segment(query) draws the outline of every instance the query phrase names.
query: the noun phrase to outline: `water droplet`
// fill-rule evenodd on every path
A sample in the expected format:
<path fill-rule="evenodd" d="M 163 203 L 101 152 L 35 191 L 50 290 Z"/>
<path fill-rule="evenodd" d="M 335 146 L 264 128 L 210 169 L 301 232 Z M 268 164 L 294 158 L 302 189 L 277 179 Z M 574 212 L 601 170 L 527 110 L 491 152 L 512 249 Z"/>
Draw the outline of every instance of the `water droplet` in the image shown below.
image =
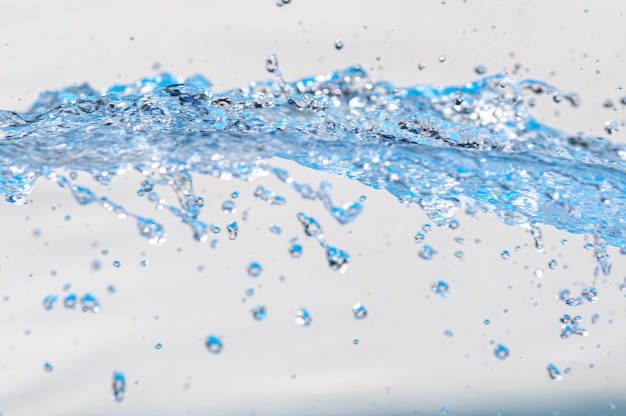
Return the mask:
<path fill-rule="evenodd" d="M 233 191 L 231 194 L 231 198 L 234 199 L 238 198 L 239 196 L 239 192 L 237 191 Z"/>
<path fill-rule="evenodd" d="M 453 230 L 455 230 L 459 228 L 460 224 L 458 220 L 454 218 L 451 218 L 448 223 L 448 227 Z"/>
<path fill-rule="evenodd" d="M 107 290 L 110 294 L 114 294 L 116 291 L 116 289 L 114 285 L 111 284 L 107 286 Z"/>
<path fill-rule="evenodd" d="M 424 233 L 420 231 L 419 231 L 415 233 L 414 239 L 415 243 L 419 243 L 418 244 L 423 242 L 425 237 Z"/>
<path fill-rule="evenodd" d="M 361 195 L 358 199 L 359 202 L 363 203 L 367 201 L 367 196 L 365 195 Z"/>
<path fill-rule="evenodd" d="M 42 233 L 40 228 L 34 228 L 32 231 L 32 236 L 36 238 L 40 237 Z"/>
<path fill-rule="evenodd" d="M 220 338 L 214 335 L 208 335 L 205 341 L 205 344 L 208 349 L 211 353 L 217 354 L 221 352 L 223 347 L 223 344 Z"/>
<path fill-rule="evenodd" d="M 570 297 L 566 299 L 565 302 L 568 306 L 577 306 L 583 303 L 583 298 L 581 297 Z"/>
<path fill-rule="evenodd" d="M 71 219 L 71 215 L 67 214 L 64 216 L 64 220 L 66 221 L 70 221 Z"/>
<path fill-rule="evenodd" d="M 507 250 L 503 250 L 500 255 L 502 259 L 507 260 L 510 258 L 510 252 Z"/>
<path fill-rule="evenodd" d="M 344 44 L 342 40 L 341 39 L 337 39 L 336 41 L 335 39 L 335 47 L 337 50 L 341 50 L 344 46 Z"/>
<path fill-rule="evenodd" d="M 295 258 L 299 258 L 302 254 L 303 249 L 301 244 L 295 243 L 293 243 L 289 248 L 289 252 L 292 257 Z"/>
<path fill-rule="evenodd" d="M 223 213 L 227 214 L 236 213 L 237 211 L 236 206 L 234 201 L 229 199 L 230 200 L 225 200 L 222 204 L 222 209 Z"/>
<path fill-rule="evenodd" d="M 121 262 L 118 260 L 114 260 L 112 263 L 114 267 L 118 268 L 121 267 Z"/>
<path fill-rule="evenodd" d="M 476 65 L 474 69 L 475 73 L 479 75 L 484 75 L 487 71 L 486 67 L 483 65 Z"/>
<path fill-rule="evenodd" d="M 551 259 L 548 264 L 549 269 L 550 269 L 554 270 L 557 266 L 557 260 L 555 259 Z"/>
<path fill-rule="evenodd" d="M 279 235 L 282 233 L 282 230 L 280 226 L 276 225 L 271 225 L 269 231 L 274 234 Z"/>
<path fill-rule="evenodd" d="M 340 273 L 344 273 L 347 269 L 350 261 L 350 257 L 347 253 L 340 249 L 330 246 L 326 246 L 326 255 L 328 263 L 331 269 Z"/>
<path fill-rule="evenodd" d="M 442 407 L 440 412 L 442 413 L 440 414 L 449 414 L 450 412 L 450 408 L 448 406 L 444 406 L 445 407 Z"/>
<path fill-rule="evenodd" d="M 483 324 L 486 325 L 490 325 L 491 322 L 490 319 L 487 318 L 483 320 Z"/>
<path fill-rule="evenodd" d="M 425 234 L 428 234 L 432 232 L 432 225 L 427 223 L 423 225 L 422 230 Z"/>
<path fill-rule="evenodd" d="M 50 294 L 45 297 L 43 301 L 43 305 L 46 310 L 51 310 L 54 306 L 54 305 L 58 300 L 58 296 L 55 294 Z"/>
<path fill-rule="evenodd" d="M 542 278 L 544 274 L 544 270 L 541 268 L 536 268 L 534 272 L 535 277 L 540 278 Z"/>
<path fill-rule="evenodd" d="M 599 318 L 599 314 L 598 313 L 594 313 L 592 316 L 591 321 L 592 324 L 596 324 L 597 323 Z"/>
<path fill-rule="evenodd" d="M 564 301 L 570 296 L 570 292 L 569 289 L 565 288 L 564 288 L 559 291 L 557 298 L 558 299 Z"/>
<path fill-rule="evenodd" d="M 306 216 L 304 213 L 301 212 L 297 214 L 297 218 L 304 227 L 304 231 L 307 236 L 314 237 L 318 238 L 319 240 L 323 239 L 323 233 L 322 229 L 320 225 L 314 218 Z"/>
<path fill-rule="evenodd" d="M 498 344 L 495 348 L 494 350 L 494 354 L 498 359 L 502 360 L 506 359 L 509 355 L 509 349 L 503 345 L 502 344 Z"/>
<path fill-rule="evenodd" d="M 568 244 L 568 240 L 566 239 L 562 239 L 561 242 L 562 245 L 566 245 Z"/>
<path fill-rule="evenodd" d="M 360 341 L 358 338 L 354 338 L 352 342 L 353 342 L 354 345 L 358 345 Z"/>
<path fill-rule="evenodd" d="M 143 196 L 147 193 L 151 192 L 153 190 L 154 186 L 154 185 L 151 181 L 147 180 L 143 180 L 140 184 L 139 188 L 137 190 L 137 195 L 139 196 Z"/>
<path fill-rule="evenodd" d="M 230 221 L 226 226 L 227 233 L 229 238 L 229 240 L 234 240 L 237 238 L 238 232 L 238 223 L 235 221 Z"/>
<path fill-rule="evenodd" d="M 126 383 L 124 373 L 116 371 L 113 373 L 112 386 L 113 394 L 112 399 L 117 402 L 121 402 L 123 401 L 126 389 Z"/>
<path fill-rule="evenodd" d="M 101 261 L 98 259 L 93 259 L 91 263 L 91 268 L 93 271 L 97 271 L 101 269 Z"/>
<path fill-rule="evenodd" d="M 246 296 L 250 297 L 254 295 L 254 288 L 250 286 L 251 287 L 246 288 L 245 292 Z"/>
<path fill-rule="evenodd" d="M 462 96 L 461 95 L 457 95 L 455 98 L 455 105 L 460 105 L 462 104 L 464 100 Z"/>
<path fill-rule="evenodd" d="M 148 265 L 148 261 L 146 259 L 142 259 L 140 262 L 140 264 L 142 267 L 146 267 Z"/>
<path fill-rule="evenodd" d="M 582 295 L 588 302 L 593 303 L 597 302 L 598 298 L 598 292 L 596 288 L 594 287 L 587 287 L 582 290 Z"/>
<path fill-rule="evenodd" d="M 428 261 L 431 260 L 436 252 L 430 245 L 423 245 L 418 253 L 419 257 L 423 259 Z"/>
<path fill-rule="evenodd" d="M 64 301 L 64 306 L 69 309 L 74 309 L 76 305 L 77 301 L 77 297 L 75 293 L 70 293 L 65 296 Z"/>
<path fill-rule="evenodd" d="M 418 68 L 420 71 L 425 69 L 426 68 L 426 64 L 422 62 L 418 63 Z"/>
<path fill-rule="evenodd" d="M 82 296 L 80 300 L 82 308 L 82 311 L 85 312 L 90 311 L 94 313 L 98 313 L 100 311 L 100 307 L 99 303 L 97 299 L 94 295 L 88 293 L 83 296 Z"/>
<path fill-rule="evenodd" d="M 266 306 L 260 305 L 251 309 L 251 312 L 254 319 L 259 321 L 265 319 L 267 316 L 267 311 L 265 307 Z"/>
<path fill-rule="evenodd" d="M 159 342 L 160 343 L 155 344 L 155 348 L 157 349 L 161 349 L 162 348 L 162 344 Z"/>
<path fill-rule="evenodd" d="M 278 62 L 277 57 L 275 54 L 271 54 L 267 57 L 266 62 L 266 70 L 271 73 L 274 73 L 278 68 Z"/>
<path fill-rule="evenodd" d="M 549 363 L 547 367 L 547 369 L 550 379 L 556 381 L 560 381 L 562 378 L 561 372 L 559 370 L 554 364 L 550 363 Z"/>
<path fill-rule="evenodd" d="M 617 122 L 615 121 L 608 121 L 604 123 L 604 128 L 607 133 L 611 135 L 618 132 L 619 130 L 619 126 Z"/>
<path fill-rule="evenodd" d="M 307 309 L 303 308 L 301 308 L 296 312 L 296 316 L 295 321 L 299 326 L 308 326 L 312 323 L 312 318 L 310 314 Z"/>
<path fill-rule="evenodd" d="M 368 313 L 367 308 L 366 310 L 365 306 L 360 303 L 356 303 L 352 308 L 352 310 L 353 314 L 356 319 L 363 319 L 367 317 Z"/>
<path fill-rule="evenodd" d="M 456 252 L 455 250 L 454 256 L 459 259 L 463 259 L 464 257 L 464 252 L 461 250 L 457 250 Z"/>
<path fill-rule="evenodd" d="M 441 280 L 434 282 L 431 288 L 433 292 L 441 297 L 447 297 L 449 294 L 449 286 L 445 281 Z"/>
<path fill-rule="evenodd" d="M 438 61 L 441 63 L 445 62 L 446 58 L 446 55 L 442 55 L 444 54 L 440 55 L 438 58 Z"/>
<path fill-rule="evenodd" d="M 52 364 L 48 362 L 45 362 L 44 365 L 44 370 L 47 372 L 52 372 L 53 368 Z"/>
<path fill-rule="evenodd" d="M 462 237 L 458 236 L 460 237 L 455 237 L 454 241 L 455 240 L 458 244 L 464 244 L 466 243 L 466 239 Z"/>
<path fill-rule="evenodd" d="M 453 335 L 453 331 L 449 329 L 445 329 L 447 330 L 444 330 L 444 335 L 447 337 L 452 337 Z"/>
<path fill-rule="evenodd" d="M 250 276 L 255 278 L 260 276 L 260 273 L 261 275 L 263 269 L 260 263 L 254 261 L 249 264 L 247 271 Z"/>
<path fill-rule="evenodd" d="M 613 400 L 609 402 L 609 406 L 611 410 L 616 410 L 617 408 L 618 402 L 617 400 Z"/>

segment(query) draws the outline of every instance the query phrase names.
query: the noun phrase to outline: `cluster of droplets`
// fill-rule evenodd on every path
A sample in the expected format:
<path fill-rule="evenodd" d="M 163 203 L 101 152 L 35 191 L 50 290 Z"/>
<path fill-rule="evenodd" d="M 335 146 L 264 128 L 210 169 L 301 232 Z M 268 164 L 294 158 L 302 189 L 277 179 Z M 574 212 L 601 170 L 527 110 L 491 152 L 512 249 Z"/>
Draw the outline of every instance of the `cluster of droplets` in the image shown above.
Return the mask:
<path fill-rule="evenodd" d="M 560 335 L 563 340 L 572 336 L 572 335 L 587 336 L 589 334 L 587 330 L 581 327 L 582 317 L 579 315 L 571 316 L 568 314 L 564 314 L 560 317 L 561 327 L 561 331 Z"/>
<path fill-rule="evenodd" d="M 318 240 L 319 244 L 326 250 L 326 257 L 328 264 L 331 269 L 340 273 L 345 273 L 348 267 L 350 260 L 349 254 L 338 248 L 331 246 L 327 244 L 321 225 L 312 217 L 308 216 L 302 212 L 298 212 L 297 217 L 303 227 L 305 233 L 308 237 L 312 237 Z"/>
<path fill-rule="evenodd" d="M 92 293 L 87 293 L 79 298 L 74 292 L 69 292 L 63 298 L 63 306 L 67 309 L 74 310 L 80 302 L 80 309 L 84 312 L 90 312 L 97 313 L 101 310 L 99 301 Z M 55 305 L 59 300 L 59 296 L 56 294 L 50 294 L 44 297 L 43 303 L 44 309 L 49 310 L 53 309 Z"/>

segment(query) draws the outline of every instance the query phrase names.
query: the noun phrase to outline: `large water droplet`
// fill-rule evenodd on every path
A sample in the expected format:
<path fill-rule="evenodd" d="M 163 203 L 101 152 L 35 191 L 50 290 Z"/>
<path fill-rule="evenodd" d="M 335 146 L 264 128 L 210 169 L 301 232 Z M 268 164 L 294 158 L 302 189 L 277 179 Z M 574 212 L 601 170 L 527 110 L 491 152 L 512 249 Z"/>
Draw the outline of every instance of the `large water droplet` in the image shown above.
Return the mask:
<path fill-rule="evenodd" d="M 251 312 L 254 319 L 259 321 L 265 319 L 267 316 L 267 311 L 265 307 L 266 306 L 260 305 L 251 309 Z"/>
<path fill-rule="evenodd" d="M 494 353 L 495 357 L 501 360 L 506 359 L 509 355 L 509 349 L 503 345 L 502 344 L 498 344 L 494 349 Z"/>
<path fill-rule="evenodd" d="M 312 318 L 310 314 L 307 309 L 303 308 L 301 308 L 296 312 L 296 316 L 295 321 L 299 326 L 308 326 L 312 323 Z"/>
<path fill-rule="evenodd" d="M 126 384 L 125 377 L 123 373 L 118 371 L 113 372 L 112 387 L 113 394 L 112 399 L 117 402 L 122 402 L 126 391 Z"/>
<path fill-rule="evenodd" d="M 251 277 L 259 277 L 262 272 L 263 269 L 260 263 L 254 261 L 249 264 L 247 271 L 248 273 Z"/>
<path fill-rule="evenodd" d="M 223 347 L 223 344 L 220 338 L 214 335 L 209 335 L 206 339 L 205 344 L 208 350 L 212 353 L 217 354 L 221 352 Z"/>
<path fill-rule="evenodd" d="M 431 288 L 433 292 L 441 297 L 447 297 L 449 294 L 449 286 L 445 281 L 441 280 L 434 282 Z"/>
<path fill-rule="evenodd" d="M 347 253 L 340 249 L 330 246 L 326 246 L 326 255 L 328 263 L 331 269 L 340 273 L 344 273 L 347 269 L 350 261 L 350 257 Z"/>
<path fill-rule="evenodd" d="M 352 310 L 353 314 L 356 319 L 363 319 L 367 317 L 368 313 L 368 312 L 364 305 L 360 303 L 356 303 L 352 308 Z"/>

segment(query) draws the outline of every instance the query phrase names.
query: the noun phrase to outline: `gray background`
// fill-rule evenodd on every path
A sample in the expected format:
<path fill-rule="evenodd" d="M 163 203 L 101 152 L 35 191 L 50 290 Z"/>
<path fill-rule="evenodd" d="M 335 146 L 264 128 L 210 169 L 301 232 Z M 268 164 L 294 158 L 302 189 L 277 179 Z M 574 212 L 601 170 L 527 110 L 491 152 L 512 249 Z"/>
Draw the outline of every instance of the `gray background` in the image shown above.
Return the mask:
<path fill-rule="evenodd" d="M 78 180 L 136 212 L 156 217 L 166 225 L 170 240 L 162 247 L 151 247 L 137 235 L 132 219 L 120 220 L 96 206 L 79 207 L 64 190 L 49 182 L 38 182 L 31 205 L 0 205 L 4 238 L 0 245 L 0 412 L 5 416 L 21 415 L 204 414 L 437 414 L 444 405 L 454 414 L 553 414 L 623 414 L 623 404 L 611 411 L 609 400 L 625 402 L 626 369 L 620 356 L 624 348 L 625 300 L 617 285 L 624 280 L 624 260 L 612 249 L 613 275 L 598 280 L 601 302 L 572 309 L 553 299 L 562 286 L 576 292 L 591 283 L 594 264 L 581 236 L 568 236 L 544 226 L 545 250 L 537 253 L 526 230 L 504 226 L 485 214 L 473 219 L 459 213 L 460 230 L 435 229 L 426 239 L 438 252 L 430 263 L 417 257 L 412 235 L 428 220 L 418 207 L 403 207 L 388 194 L 279 161 L 272 161 L 314 186 L 322 180 L 332 180 L 334 200 L 342 203 L 367 194 L 366 212 L 352 225 L 338 226 L 320 204 L 306 201 L 272 177 L 248 183 L 195 177 L 195 187 L 208 201 L 202 218 L 222 226 L 235 217 L 242 225 L 239 238 L 231 243 L 221 233 L 219 249 L 193 242 L 188 229 L 134 194 L 142 176 L 132 173 L 119 176 L 108 190 L 84 175 Z M 539 119 L 567 130 L 602 135 L 605 120 L 624 120 L 624 107 L 603 108 L 606 98 L 619 102 L 626 60 L 623 56 L 626 36 L 624 2 L 441 1 L 417 2 L 297 1 L 278 8 L 273 1 L 252 0 L 233 2 L 3 2 L 0 6 L 0 109 L 24 110 L 41 90 L 87 81 L 99 89 L 117 82 L 127 83 L 153 72 L 154 63 L 180 76 L 202 73 L 213 81 L 218 91 L 267 77 L 263 64 L 268 53 L 277 53 L 286 79 L 321 73 L 359 63 L 376 79 L 387 79 L 399 85 L 461 83 L 474 78 L 473 66 L 483 63 L 491 73 L 512 70 L 516 63 L 523 65 L 519 76 L 539 78 L 580 94 L 583 105 L 576 110 L 541 99 L 534 111 Z M 316 217 L 324 227 L 329 242 L 351 253 L 353 263 L 343 276 L 328 270 L 319 244 L 305 238 L 294 216 L 299 210 Z M 79 295 L 90 290 L 102 301 L 99 315 L 40 306 L 47 293 L 62 294 L 65 282 Z M 560 340 L 558 317 L 564 312 L 581 314 L 591 336 Z M 128 381 L 127 397 L 122 404 L 109 400 L 112 371 L 124 370 Z M 282 208 L 253 199 L 254 188 L 261 183 L 289 200 Z M 202 344 L 209 332 L 223 336 L 225 347 L 221 355 L 211 355 Z M 550 382 L 545 369 L 548 362 L 573 369 L 560 383 Z M 234 189 L 240 192 L 237 214 L 221 214 L 220 204 Z M 304 306 L 313 314 L 313 325 L 304 329 L 293 323 L 294 311 Z M 433 297 L 429 285 L 440 278 L 451 284 L 450 298 Z M 302 259 L 290 259 L 286 247 L 293 236 L 305 246 Z M 367 320 L 356 321 L 349 310 L 358 301 L 371 310 Z M 254 281 L 244 270 L 252 259 L 264 265 L 263 275 Z M 248 309 L 259 304 L 267 305 L 268 319 L 254 322 Z M 496 360 L 491 342 L 502 343 L 512 350 L 507 360 Z M 284 228 L 280 237 L 267 231 L 274 222 Z M 101 259 L 102 269 L 96 272 L 89 267 L 93 259 Z M 499 258 L 502 248 L 513 252 L 510 261 Z M 257 289 L 252 297 L 242 302 L 247 286 Z M 556 271 L 546 267 L 551 257 L 559 260 Z M 333 47 L 338 37 L 346 44 L 340 52 Z M 537 267 L 545 270 L 541 280 L 532 275 Z M 47 360 L 55 367 L 49 374 L 42 369 Z M 463 261 L 452 254 L 461 248 L 466 253 Z M 597 325 L 589 322 L 593 312 L 601 315 Z M 463 247 L 453 241 L 459 235 L 468 241 Z M 244 209 L 250 208 L 248 222 L 240 220 Z M 118 289 L 114 295 L 105 290 L 110 283 Z M 451 339 L 443 335 L 445 328 L 455 332 Z M 623 140 L 623 131 L 612 139 Z"/>

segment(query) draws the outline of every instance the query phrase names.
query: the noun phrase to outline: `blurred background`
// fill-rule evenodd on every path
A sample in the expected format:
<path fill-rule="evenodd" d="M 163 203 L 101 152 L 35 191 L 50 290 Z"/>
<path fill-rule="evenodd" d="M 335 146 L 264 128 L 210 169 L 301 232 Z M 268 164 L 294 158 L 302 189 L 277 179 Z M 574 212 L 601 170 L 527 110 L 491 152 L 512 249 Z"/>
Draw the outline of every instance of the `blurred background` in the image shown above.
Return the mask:
<path fill-rule="evenodd" d="M 563 287 L 576 294 L 593 282 L 593 253 L 582 248 L 590 240 L 543 227 L 545 249 L 538 252 L 527 229 L 505 226 L 487 215 L 458 215 L 459 229 L 434 229 L 426 238 L 437 254 L 429 262 L 419 257 L 413 238 L 430 221 L 418 207 L 401 205 L 389 194 L 279 160 L 270 161 L 315 187 L 323 180 L 331 181 L 336 204 L 367 196 L 364 213 L 354 224 L 339 226 L 321 204 L 306 200 L 272 176 L 248 183 L 195 176 L 194 187 L 207 201 L 202 218 L 223 227 L 217 245 L 194 242 L 188 228 L 135 195 L 142 176 L 133 172 L 116 177 L 108 188 L 83 175 L 77 180 L 133 211 L 153 216 L 167 226 L 168 243 L 154 248 L 138 235 L 132 220 L 121 220 L 97 206 L 78 206 L 69 193 L 50 182 L 39 181 L 28 206 L 0 205 L 4 238 L 0 243 L 0 414 L 4 415 L 397 415 L 430 414 L 489 415 L 626 415 L 626 366 L 621 358 L 626 311 L 622 290 L 625 263 L 618 249 L 610 248 L 613 273 L 596 281 L 601 301 L 571 309 L 555 298 Z M 626 6 L 623 2 L 455 1 L 358 1 L 294 0 L 279 7 L 274 0 L 250 0 L 233 2 L 201 1 L 111 1 L 107 3 L 4 1 L 0 6 L 0 109 L 24 112 L 43 90 L 88 82 L 97 89 L 164 71 L 183 77 L 198 73 L 212 80 L 215 91 L 245 86 L 252 81 L 266 78 L 265 57 L 275 52 L 287 81 L 361 63 L 374 80 L 387 80 L 399 86 L 460 84 L 477 78 L 475 66 L 484 65 L 488 74 L 504 72 L 515 78 L 537 78 L 581 96 L 580 109 L 539 98 L 533 112 L 539 120 L 571 132 L 605 135 L 604 123 L 612 119 L 624 125 L 623 76 L 626 72 Z M 344 275 L 329 270 L 320 244 L 304 235 L 295 213 L 302 211 L 320 221 L 329 243 L 349 252 L 352 262 Z M 50 294 L 64 295 L 92 293 L 100 302 L 100 313 L 66 309 L 60 301 L 48 311 L 41 302 Z M 589 335 L 560 339 L 562 313 L 579 314 Z M 259 184 L 287 198 L 285 206 L 271 206 L 253 197 Z M 113 371 L 126 374 L 126 395 L 121 403 L 111 400 Z M 203 343 L 210 333 L 220 337 L 225 345 L 219 354 L 211 354 Z M 430 286 L 440 279 L 451 285 L 449 297 L 435 296 Z M 234 218 L 241 224 L 238 239 L 229 241 L 224 226 Z M 295 323 L 296 310 L 305 307 L 313 316 L 309 327 Z M 237 190 L 236 212 L 225 214 L 220 207 Z M 369 309 L 366 319 L 355 319 L 351 308 L 359 301 Z M 293 237 L 304 247 L 302 256 L 294 259 L 288 251 Z M 246 272 L 251 261 L 261 262 L 264 271 L 255 279 Z M 250 309 L 262 305 L 268 310 L 265 320 L 254 321 Z M 560 369 L 564 379 L 552 381 L 546 368 L 552 362 Z M 499 360 L 493 351 L 502 343 L 511 353 Z M 623 128 L 609 139 L 626 141 Z M 281 234 L 269 230 L 272 224 L 281 226 Z M 335 48 L 337 38 L 345 45 L 340 51 Z"/>

